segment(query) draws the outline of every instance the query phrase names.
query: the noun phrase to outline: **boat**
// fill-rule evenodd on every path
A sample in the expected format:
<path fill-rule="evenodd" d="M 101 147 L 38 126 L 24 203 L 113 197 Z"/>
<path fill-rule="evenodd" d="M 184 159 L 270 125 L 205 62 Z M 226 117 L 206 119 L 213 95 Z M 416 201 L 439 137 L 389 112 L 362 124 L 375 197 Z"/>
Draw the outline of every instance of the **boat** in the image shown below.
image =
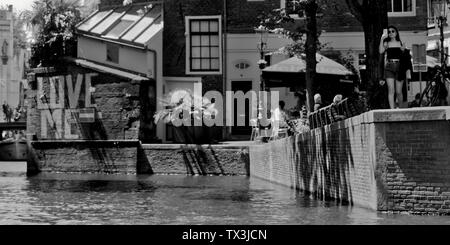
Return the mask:
<path fill-rule="evenodd" d="M 26 161 L 27 159 L 27 144 L 26 140 L 22 139 L 9 139 L 0 142 L 0 161 Z"/>
<path fill-rule="evenodd" d="M 25 136 L 26 122 L 22 122 L 0 123 L 0 161 L 23 161 L 27 160 L 27 141 Z"/>

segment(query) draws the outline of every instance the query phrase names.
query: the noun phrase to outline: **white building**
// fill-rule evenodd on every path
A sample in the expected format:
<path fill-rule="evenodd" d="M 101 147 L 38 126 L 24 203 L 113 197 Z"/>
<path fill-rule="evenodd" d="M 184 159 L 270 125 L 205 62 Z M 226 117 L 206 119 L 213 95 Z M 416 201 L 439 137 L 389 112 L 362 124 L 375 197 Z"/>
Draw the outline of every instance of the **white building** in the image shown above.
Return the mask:
<path fill-rule="evenodd" d="M 24 77 L 25 71 L 24 71 L 28 56 L 26 50 L 14 50 L 13 27 L 14 23 L 13 16 L 13 6 L 9 5 L 7 10 L 0 10 L 0 84 L 0 103 L 2 104 L 5 102 L 15 109 L 18 106 L 20 101 L 20 92 L 21 84 L 26 85 Z M 0 121 L 4 120 L 3 112 L 0 112 Z"/>

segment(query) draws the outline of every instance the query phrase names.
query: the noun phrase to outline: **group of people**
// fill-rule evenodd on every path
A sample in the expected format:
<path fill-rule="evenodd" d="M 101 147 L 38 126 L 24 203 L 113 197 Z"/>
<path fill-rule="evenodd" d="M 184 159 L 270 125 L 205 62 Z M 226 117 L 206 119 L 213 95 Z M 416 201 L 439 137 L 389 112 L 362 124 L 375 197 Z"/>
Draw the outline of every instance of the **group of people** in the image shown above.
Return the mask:
<path fill-rule="evenodd" d="M 329 109 L 330 113 L 329 117 L 334 119 L 332 120 L 334 121 L 338 121 L 346 119 L 346 117 L 342 111 L 338 110 L 337 106 L 342 102 L 344 98 L 342 94 L 338 94 L 336 95 L 335 95 L 332 102 L 329 106 L 330 110 Z M 323 108 L 324 108 L 322 101 L 321 95 L 319 94 L 315 94 L 314 99 L 314 112 L 318 111 Z"/>
<path fill-rule="evenodd" d="M 24 120 L 26 116 L 26 112 L 25 108 L 20 106 L 14 109 L 13 109 L 8 105 L 6 101 L 5 100 L 2 106 L 2 110 L 4 115 L 4 119 L 6 122 L 10 122 Z"/>
<path fill-rule="evenodd" d="M 14 109 L 13 109 L 8 105 L 6 101 L 5 100 L 2 106 L 2 111 L 4 115 L 4 120 L 7 122 L 17 122 L 22 120 L 26 120 L 26 112 L 25 108 L 20 106 Z M 1 139 L 6 141 L 11 140 L 25 138 L 25 133 L 23 130 L 19 130 L 9 131 L 6 130 L 2 132 Z"/>
<path fill-rule="evenodd" d="M 394 26 L 389 26 L 383 33 L 379 48 L 381 65 L 380 84 L 383 88 L 387 87 L 387 99 L 385 95 L 381 99 L 383 104 L 387 105 L 391 109 L 411 107 L 420 107 L 421 94 L 420 93 L 415 96 L 415 100 L 409 103 L 405 102 L 403 90 L 406 82 L 411 79 L 413 67 L 412 66 L 410 50 L 406 49 L 406 44 L 401 39 L 398 29 Z M 279 107 L 272 112 L 272 120 L 279 122 L 280 128 L 292 128 L 289 122 L 300 122 L 295 124 L 309 125 L 307 108 L 305 104 L 306 96 L 302 94 L 296 96 L 298 100 L 304 102 L 299 104 L 290 112 L 285 109 L 285 101 L 279 101 Z M 346 118 L 345 114 L 350 116 L 358 113 L 360 107 L 361 98 L 350 98 L 351 104 L 357 112 L 344 112 L 337 110 L 338 106 L 343 100 L 343 95 L 337 94 L 334 98 L 327 112 L 329 117 L 332 117 L 335 122 Z M 320 94 L 314 94 L 314 113 L 327 106 L 322 103 L 322 98 Z M 357 101 L 356 105 L 353 104 Z"/>

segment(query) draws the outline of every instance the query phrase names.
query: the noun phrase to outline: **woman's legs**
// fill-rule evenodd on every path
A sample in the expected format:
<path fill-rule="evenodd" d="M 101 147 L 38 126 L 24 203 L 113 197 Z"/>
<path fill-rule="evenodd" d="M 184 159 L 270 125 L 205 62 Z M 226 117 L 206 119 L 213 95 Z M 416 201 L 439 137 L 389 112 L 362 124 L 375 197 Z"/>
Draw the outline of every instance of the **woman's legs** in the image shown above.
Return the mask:
<path fill-rule="evenodd" d="M 388 88 L 388 98 L 390 109 L 394 109 L 395 107 L 395 102 L 394 98 L 395 94 L 395 79 L 391 78 L 386 78 L 386 80 Z"/>
<path fill-rule="evenodd" d="M 404 108 L 403 105 L 404 105 L 403 96 L 403 85 L 404 81 L 396 81 L 396 86 L 395 91 L 397 96 L 398 106 L 400 108 Z"/>

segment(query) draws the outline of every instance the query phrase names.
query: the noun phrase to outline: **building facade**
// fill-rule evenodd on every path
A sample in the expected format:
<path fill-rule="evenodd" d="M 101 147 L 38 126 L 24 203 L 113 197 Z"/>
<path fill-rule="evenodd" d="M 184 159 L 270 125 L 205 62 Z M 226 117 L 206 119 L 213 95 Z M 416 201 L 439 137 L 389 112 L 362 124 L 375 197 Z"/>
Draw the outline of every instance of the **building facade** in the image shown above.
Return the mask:
<path fill-rule="evenodd" d="M 26 61 L 29 57 L 29 51 L 19 48 L 15 48 L 14 39 L 14 19 L 13 6 L 9 5 L 7 9 L 0 10 L 0 104 L 6 103 L 15 109 L 21 102 L 21 90 L 22 86 L 26 85 L 25 78 Z M 4 120 L 3 112 L 0 112 L 0 121 Z"/>
<path fill-rule="evenodd" d="M 255 1 L 245 0 L 230 1 L 204 0 L 189 0 L 181 1 L 169 0 L 156 2 L 142 1 L 137 0 L 127 7 L 123 7 L 123 1 L 101 1 L 98 12 L 85 20 L 83 24 L 78 26 L 79 41 L 78 48 L 78 58 L 96 62 L 151 78 L 155 81 L 156 98 L 162 98 L 166 95 L 178 89 L 188 89 L 193 91 L 195 83 L 200 86 L 203 93 L 210 91 L 217 91 L 222 94 L 226 91 L 246 91 L 250 90 L 259 91 L 261 71 L 257 63 L 260 58 L 258 47 L 259 38 L 254 29 L 259 25 L 258 16 L 263 12 L 268 12 L 280 7 L 280 0 Z M 127 17 L 143 4 L 161 5 L 162 12 L 157 16 L 150 16 L 157 19 L 157 25 L 153 24 L 148 34 L 152 37 L 144 43 L 136 44 L 139 38 L 135 40 L 126 39 L 132 25 L 143 31 L 147 28 L 140 20 Z M 221 131 L 215 131 L 214 137 L 218 139 L 225 139 L 241 134 L 248 138 L 250 133 L 248 124 L 246 127 L 226 127 Z M 276 50 L 285 45 L 288 41 L 276 36 L 270 36 L 265 52 L 269 53 Z M 157 137 L 166 142 L 170 142 L 172 137 L 172 129 L 163 123 L 157 125 Z M 114 55 L 115 62 L 108 59 L 108 52 Z M 275 57 L 268 61 L 275 62 L 285 57 Z M 162 109 L 163 105 L 156 103 L 157 110 Z M 229 108 L 225 108 L 220 113 L 224 114 Z M 235 117 L 249 115 L 238 115 L 233 111 Z M 114 28 L 116 24 L 121 27 Z"/>
<path fill-rule="evenodd" d="M 150 78 L 155 81 L 155 98 L 161 98 L 178 89 L 194 90 L 194 85 L 199 85 L 203 93 L 213 90 L 224 94 L 225 91 L 259 91 L 261 71 L 256 63 L 261 59 L 258 44 L 260 40 L 254 29 L 259 25 L 258 16 L 264 12 L 269 12 L 278 8 L 292 8 L 291 0 L 240 0 L 232 1 L 220 0 L 186 0 L 182 1 L 170 0 L 151 2 L 143 0 L 136 0 L 130 5 L 124 8 L 122 0 L 105 1 L 101 0 L 98 13 L 86 19 L 78 28 L 79 36 L 78 56 L 83 59 L 99 63 Z M 326 44 L 322 53 L 343 56 L 353 60 L 353 65 L 364 73 L 365 67 L 365 58 L 364 35 L 361 24 L 351 14 L 344 0 L 335 0 L 319 18 L 319 27 L 322 31 L 320 38 L 321 44 Z M 430 46 L 428 40 L 430 31 L 428 23 L 429 5 L 426 1 L 410 0 L 389 0 L 389 25 L 398 26 L 402 39 L 410 50 L 414 44 L 424 44 Z M 229 139 L 239 135 L 249 135 L 249 127 L 224 127 L 223 132 L 214 134 L 218 138 Z M 286 45 L 290 41 L 271 34 L 267 40 L 266 55 Z M 153 16 L 140 17 L 131 12 L 135 12 L 147 4 L 160 5 L 161 9 Z M 171 129 L 161 122 L 157 127 L 157 136 L 166 143 L 171 141 Z M 282 99 L 294 104 L 294 93 L 288 88 L 280 88 Z M 146 40 L 130 39 L 134 29 L 140 29 L 147 34 Z M 420 89 L 420 83 L 411 83 L 408 87 L 409 100 Z M 273 55 L 266 58 L 270 65 L 287 58 L 282 55 Z M 157 110 L 164 108 L 160 103 L 155 102 Z M 419 80 L 418 74 L 413 75 L 414 80 Z M 223 112 L 234 109 L 225 107 Z M 238 115 L 233 111 L 234 117 L 249 115 Z"/>
<path fill-rule="evenodd" d="M 326 44 L 323 53 L 338 51 L 341 55 L 353 60 L 354 67 L 360 70 L 364 78 L 365 66 L 365 45 L 363 27 L 350 12 L 344 0 L 335 0 L 334 6 L 327 8 L 322 17 L 319 18 L 319 24 L 322 31 L 320 38 L 321 43 Z M 411 51 L 414 45 L 426 45 L 428 41 L 428 7 L 426 1 L 412 0 L 388 0 L 388 25 L 396 26 L 399 30 L 402 40 Z M 412 100 L 415 94 L 419 92 L 421 83 L 415 82 L 407 85 L 408 97 L 408 101 Z M 420 77 L 418 73 L 413 73 L 413 81 L 419 81 Z M 426 83 L 422 82 L 424 89 Z"/>
<path fill-rule="evenodd" d="M 450 12 L 449 8 L 450 6 L 447 1 L 439 0 L 427 0 L 428 8 L 428 21 L 427 25 L 428 29 L 428 36 L 427 51 L 428 55 L 437 59 L 440 61 L 440 55 L 439 51 L 440 47 L 440 29 L 438 23 L 438 18 L 442 16 L 448 19 L 450 16 L 449 14 Z M 446 54 L 449 54 L 450 40 L 450 29 L 448 25 L 447 21 L 446 21 L 443 28 L 444 34 L 444 49 Z M 446 62 L 448 63 L 448 59 Z"/>

